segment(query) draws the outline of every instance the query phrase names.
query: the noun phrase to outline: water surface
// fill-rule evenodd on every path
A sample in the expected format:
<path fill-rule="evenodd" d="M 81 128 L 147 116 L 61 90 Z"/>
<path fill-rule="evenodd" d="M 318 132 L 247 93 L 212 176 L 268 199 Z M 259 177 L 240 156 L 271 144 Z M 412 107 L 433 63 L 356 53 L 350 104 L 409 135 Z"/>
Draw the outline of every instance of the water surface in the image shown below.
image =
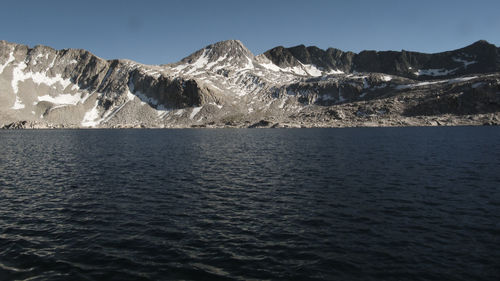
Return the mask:
<path fill-rule="evenodd" d="M 500 129 L 496 127 L 469 127 L 433 128 L 274 129 L 92 130 L 0 131 L 0 280 L 206 280 L 497 280 L 500 275 Z"/>

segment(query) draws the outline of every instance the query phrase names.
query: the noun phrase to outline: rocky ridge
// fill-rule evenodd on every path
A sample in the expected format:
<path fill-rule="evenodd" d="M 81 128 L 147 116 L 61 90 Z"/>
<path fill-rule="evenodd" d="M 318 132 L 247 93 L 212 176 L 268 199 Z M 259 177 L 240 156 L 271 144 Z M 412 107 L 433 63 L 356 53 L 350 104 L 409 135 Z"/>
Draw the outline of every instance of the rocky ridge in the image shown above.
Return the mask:
<path fill-rule="evenodd" d="M 7 128 L 111 128 L 134 127 L 159 128 L 212 127 L 325 127 L 370 126 L 463 125 L 500 124 L 500 49 L 482 40 L 461 49 L 441 53 L 431 54 L 403 51 L 364 51 L 357 54 L 330 48 L 326 50 L 302 45 L 290 48 L 278 47 L 256 56 L 238 40 L 229 40 L 210 45 L 173 64 L 159 65 L 145 65 L 127 60 L 104 60 L 84 50 L 57 50 L 43 46 L 33 47 L 0 41 L 0 124 Z"/>

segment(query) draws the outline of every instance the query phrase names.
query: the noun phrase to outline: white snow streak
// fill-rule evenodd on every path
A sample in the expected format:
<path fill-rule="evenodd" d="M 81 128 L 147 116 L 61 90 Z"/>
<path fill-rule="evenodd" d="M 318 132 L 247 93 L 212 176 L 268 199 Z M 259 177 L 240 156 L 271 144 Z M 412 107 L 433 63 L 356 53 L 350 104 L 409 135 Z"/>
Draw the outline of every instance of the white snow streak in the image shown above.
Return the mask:
<path fill-rule="evenodd" d="M 147 96 L 143 93 L 140 91 L 136 91 L 134 94 L 141 100 L 141 104 L 143 105 L 148 104 L 156 106 L 158 105 L 158 101 L 155 99 Z"/>
<path fill-rule="evenodd" d="M 55 67 L 54 66 L 56 58 L 55 56 L 49 66 L 49 68 Z"/>
<path fill-rule="evenodd" d="M 77 93 L 73 95 L 69 94 L 62 94 L 52 97 L 54 96 L 47 95 L 39 96 L 38 99 L 40 101 L 45 101 L 50 102 L 55 104 L 74 105 L 78 104 L 78 102 L 83 102 L 82 98 L 81 98 L 79 93 Z"/>
<path fill-rule="evenodd" d="M 211 62 L 205 65 L 206 69 L 211 69 L 212 67 L 220 62 L 221 62 L 227 58 L 227 54 L 223 55 L 225 56 L 220 57 L 215 61 Z"/>
<path fill-rule="evenodd" d="M 278 108 L 283 109 L 287 100 L 287 98 L 284 98 L 284 100 L 283 98 L 281 102 L 278 106 Z"/>
<path fill-rule="evenodd" d="M 10 108 L 13 109 L 21 109 L 25 108 L 25 106 L 20 99 L 19 96 L 16 96 L 16 99 L 14 105 Z"/>
<path fill-rule="evenodd" d="M 405 89 L 418 87 L 432 85 L 434 84 L 447 83 L 451 84 L 454 83 L 464 82 L 478 78 L 478 76 L 473 76 L 469 77 L 463 77 L 445 80 L 434 81 L 430 81 L 422 82 L 414 84 L 400 85 L 399 85 L 394 88 L 398 90 Z"/>
<path fill-rule="evenodd" d="M 136 91 L 133 93 L 131 92 L 135 90 L 135 86 L 131 80 L 128 85 L 129 86 L 126 95 L 127 93 L 127 101 L 123 104 L 116 110 L 111 113 L 113 114 L 109 116 L 105 121 L 109 120 L 112 116 L 118 112 L 127 103 L 134 100 L 136 96 L 140 101 L 142 105 L 146 105 L 147 104 L 151 106 L 156 111 L 158 119 L 163 117 L 170 112 L 169 111 L 169 110 L 162 105 L 155 99 L 151 97 L 146 96 L 145 94 L 140 91 Z"/>
<path fill-rule="evenodd" d="M 82 126 L 87 127 L 94 127 L 98 125 L 99 123 L 100 122 L 96 120 L 99 118 L 99 113 L 97 108 L 98 106 L 98 101 L 96 100 L 95 106 L 85 114 L 81 123 Z"/>
<path fill-rule="evenodd" d="M 13 75 L 11 83 L 12 88 L 15 94 L 17 95 L 18 91 L 18 82 L 20 81 L 24 81 L 25 79 L 25 75 L 23 71 L 27 66 L 26 63 L 22 62 L 21 61 L 13 70 Z"/>
<path fill-rule="evenodd" d="M 208 104 L 213 105 L 219 108 L 220 110 L 223 106 L 224 105 L 220 105 L 214 102 L 211 102 Z"/>
<path fill-rule="evenodd" d="M 25 73 L 23 70 L 28 66 L 25 62 L 20 62 L 13 70 L 12 75 L 11 86 L 16 97 L 16 101 L 12 108 L 13 109 L 21 109 L 25 107 L 22 103 L 18 95 L 19 89 L 19 82 L 23 82 L 30 79 L 37 85 L 44 84 L 50 87 L 56 88 L 57 83 L 62 87 L 62 91 L 72 84 L 71 79 L 63 79 L 60 73 L 53 77 L 48 77 L 46 74 L 38 72 L 29 72 Z M 72 104 L 77 104 L 73 102 L 77 99 L 73 97 L 69 98 L 67 94 L 63 94 L 60 98 L 63 102 L 70 98 Z M 49 101 L 53 97 L 47 96 L 38 97 Z M 72 86 L 72 90 L 75 90 L 79 89 L 77 85 Z"/>
<path fill-rule="evenodd" d="M 261 66 L 269 70 L 278 72 L 282 70 L 282 69 L 273 63 L 271 62 L 267 63 L 260 63 Z"/>
<path fill-rule="evenodd" d="M 34 83 L 39 84 L 37 85 L 44 84 L 45 84 L 49 86 L 54 86 L 59 83 L 62 87 L 64 89 L 73 83 L 71 81 L 70 79 L 63 79 L 61 75 L 62 74 L 58 74 L 54 77 L 49 77 L 45 74 L 38 72 L 29 72 L 24 75 L 23 80 L 30 79 L 32 79 Z"/>
<path fill-rule="evenodd" d="M 322 76 L 322 71 L 318 69 L 315 65 L 311 65 L 305 64 L 303 66 L 306 72 L 311 76 L 318 77 L 318 76 Z"/>
<path fill-rule="evenodd" d="M 208 58 L 206 55 L 206 49 L 204 49 L 202 54 L 195 62 L 191 64 L 192 68 L 184 74 L 190 74 L 201 68 L 204 68 L 208 63 Z"/>
<path fill-rule="evenodd" d="M 13 55 L 13 51 L 11 51 L 9 55 L 9 57 L 7 61 L 2 65 L 0 65 L 0 74 L 2 74 L 6 66 L 15 60 L 15 57 Z"/>
<path fill-rule="evenodd" d="M 469 65 L 477 63 L 477 61 L 469 61 L 459 58 L 454 58 L 452 59 L 456 62 L 463 63 L 465 70 Z"/>
<path fill-rule="evenodd" d="M 25 107 L 25 106 L 22 102 L 17 94 L 18 92 L 18 82 L 24 80 L 24 73 L 23 71 L 27 66 L 25 62 L 20 62 L 13 70 L 13 76 L 11 81 L 11 85 L 13 90 L 16 97 L 16 98 L 15 102 L 11 109 L 21 109 Z"/>
<path fill-rule="evenodd" d="M 193 119 L 198 113 L 202 108 L 203 107 L 194 107 L 189 117 L 191 119 Z"/>
<path fill-rule="evenodd" d="M 296 66 L 294 67 L 292 67 L 282 68 L 282 71 L 287 72 L 288 72 L 299 75 L 306 76 L 308 75 L 304 70 L 303 68 Z"/>
<path fill-rule="evenodd" d="M 130 90 L 130 87 L 127 91 L 127 97 L 128 101 L 130 101 L 134 100 L 135 96 Z"/>
<path fill-rule="evenodd" d="M 332 70 L 326 73 L 328 75 L 330 75 L 334 74 L 332 75 L 344 74 L 344 72 L 340 70 L 336 69 L 334 70 Z"/>
<path fill-rule="evenodd" d="M 157 113 L 157 117 L 160 118 L 162 118 L 170 112 L 170 110 L 169 110 L 162 105 L 160 105 L 155 109 Z"/>
<path fill-rule="evenodd" d="M 179 71 L 179 72 L 183 70 L 189 66 L 188 64 L 181 64 L 177 66 L 172 68 L 173 70 L 178 71 Z"/>
<path fill-rule="evenodd" d="M 444 82 L 442 81 L 433 81 L 431 82 L 422 82 L 414 84 L 403 85 L 399 85 L 394 88 L 398 90 L 411 88 L 424 86 L 436 84 Z"/>
<path fill-rule="evenodd" d="M 449 84 L 463 82 L 475 79 L 479 76 L 472 76 L 470 77 L 464 77 L 456 78 L 448 80 L 448 82 Z"/>
<path fill-rule="evenodd" d="M 27 66 L 25 62 L 20 62 L 18 66 L 14 68 L 13 73 L 13 77 L 11 82 L 12 88 L 17 95 L 18 91 L 18 83 L 30 79 L 35 83 L 39 85 L 42 84 L 53 87 L 57 84 L 61 85 L 63 90 L 73 83 L 70 79 L 66 79 L 62 78 L 61 74 L 58 74 L 54 77 L 50 77 L 43 73 L 37 72 L 29 72 L 25 73 L 23 71 Z M 73 89 L 78 88 L 76 85 L 71 88 Z"/>
<path fill-rule="evenodd" d="M 388 75 L 382 75 L 381 80 L 385 81 L 386 82 L 391 81 L 392 79 L 392 77 Z"/>
<path fill-rule="evenodd" d="M 240 70 L 250 70 L 254 69 L 254 66 L 252 60 L 250 58 L 246 57 L 247 61 L 247 63 L 243 69 Z"/>
<path fill-rule="evenodd" d="M 416 75 L 419 76 L 425 75 L 428 76 L 445 76 L 451 74 L 452 74 L 458 69 L 456 68 L 454 69 L 449 70 L 447 69 L 420 69 L 413 73 Z"/>

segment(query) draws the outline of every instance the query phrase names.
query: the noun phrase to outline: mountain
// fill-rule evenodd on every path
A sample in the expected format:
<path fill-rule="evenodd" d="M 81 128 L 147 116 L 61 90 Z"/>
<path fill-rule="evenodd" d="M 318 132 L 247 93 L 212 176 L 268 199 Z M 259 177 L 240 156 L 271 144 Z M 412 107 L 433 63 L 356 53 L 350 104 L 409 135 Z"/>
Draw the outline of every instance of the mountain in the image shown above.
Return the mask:
<path fill-rule="evenodd" d="M 434 77 L 446 77 L 480 73 L 496 72 L 500 71 L 500 49 L 482 40 L 464 48 L 452 51 L 434 54 L 428 54 L 405 51 L 398 52 L 394 51 L 363 51 L 358 54 L 331 48 L 324 50 L 314 47 L 306 47 L 302 45 L 290 48 L 277 47 L 266 52 L 265 56 L 280 67 L 296 66 L 300 64 L 312 64 L 326 70 L 340 70 L 347 73 L 354 72 L 373 72 L 384 73 L 414 79 L 424 80 Z"/>
<path fill-rule="evenodd" d="M 30 47 L 0 40 L 0 124 L 7 128 L 24 128 L 67 127 L 72 128 L 103 127 L 260 127 L 264 126 L 287 127 L 376 126 L 495 124 L 500 123 L 500 48 L 481 40 L 462 49 L 433 54 L 404 51 L 363 51 L 358 54 L 331 48 L 323 50 L 313 46 L 277 47 L 256 56 L 237 40 L 228 40 L 207 46 L 176 63 L 161 65 L 144 65 L 128 60 L 104 60 L 85 50 L 57 50 L 44 46 Z"/>

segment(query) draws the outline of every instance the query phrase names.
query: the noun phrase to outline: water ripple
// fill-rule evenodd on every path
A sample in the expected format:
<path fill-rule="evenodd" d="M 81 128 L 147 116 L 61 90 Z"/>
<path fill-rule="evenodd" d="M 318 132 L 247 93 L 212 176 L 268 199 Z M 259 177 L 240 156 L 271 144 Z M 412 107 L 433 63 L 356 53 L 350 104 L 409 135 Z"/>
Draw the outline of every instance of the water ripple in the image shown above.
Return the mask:
<path fill-rule="evenodd" d="M 418 128 L 267 130 L 106 130 L 0 131 L 0 235 L 0 280 L 496 280 L 500 273 L 500 161 L 500 132 L 497 127 L 482 128 Z"/>

